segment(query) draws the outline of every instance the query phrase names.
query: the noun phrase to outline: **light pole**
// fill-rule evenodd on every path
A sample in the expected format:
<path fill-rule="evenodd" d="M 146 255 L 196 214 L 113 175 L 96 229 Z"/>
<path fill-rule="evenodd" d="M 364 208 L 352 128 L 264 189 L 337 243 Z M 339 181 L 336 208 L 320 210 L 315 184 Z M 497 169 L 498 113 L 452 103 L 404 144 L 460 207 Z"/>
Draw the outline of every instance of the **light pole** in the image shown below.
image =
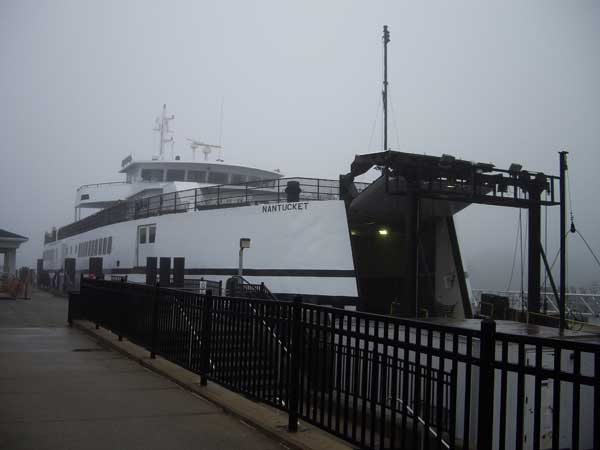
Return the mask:
<path fill-rule="evenodd" d="M 251 239 L 249 238 L 240 238 L 239 260 L 238 275 L 240 278 L 243 274 L 243 250 L 247 248 L 250 248 L 251 243 Z"/>

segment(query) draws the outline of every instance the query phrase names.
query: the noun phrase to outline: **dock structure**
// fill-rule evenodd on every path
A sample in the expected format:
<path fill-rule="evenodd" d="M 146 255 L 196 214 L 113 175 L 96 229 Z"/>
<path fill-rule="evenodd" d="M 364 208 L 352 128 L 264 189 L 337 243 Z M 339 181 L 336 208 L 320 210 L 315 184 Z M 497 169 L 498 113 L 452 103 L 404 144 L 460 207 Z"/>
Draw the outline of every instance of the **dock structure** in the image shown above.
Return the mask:
<path fill-rule="evenodd" d="M 24 291 L 22 294 L 26 298 L 26 290 L 16 286 L 16 275 L 17 270 L 16 263 L 16 252 L 20 245 L 28 241 L 27 237 L 2 229 L 0 229 L 0 253 L 3 257 L 0 261 L 0 297 L 8 296 L 16 297 L 17 293 Z M 25 282 L 26 280 L 21 280 Z"/>
<path fill-rule="evenodd" d="M 20 245 L 28 241 L 27 237 L 2 229 L 0 229 L 0 254 L 4 254 L 2 269 L 0 273 L 14 274 L 16 270 L 16 252 Z"/>

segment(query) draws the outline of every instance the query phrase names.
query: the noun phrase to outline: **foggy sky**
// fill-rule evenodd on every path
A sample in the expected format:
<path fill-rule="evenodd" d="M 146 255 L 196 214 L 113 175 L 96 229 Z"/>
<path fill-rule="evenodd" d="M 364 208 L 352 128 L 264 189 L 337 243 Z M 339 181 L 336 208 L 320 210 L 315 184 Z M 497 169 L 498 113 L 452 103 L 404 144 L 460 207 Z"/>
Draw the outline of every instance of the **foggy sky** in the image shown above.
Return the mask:
<path fill-rule="evenodd" d="M 600 251 L 599 209 L 600 177 L 600 3 L 592 1 L 411 2 L 289 1 L 232 2 L 226 1 L 42 1 L 0 0 L 0 227 L 31 238 L 18 252 L 17 264 L 35 266 L 35 259 L 41 256 L 43 231 L 71 222 L 76 188 L 82 184 L 121 180 L 120 161 L 131 152 L 138 159 L 149 159 L 157 150 L 157 138 L 151 127 L 164 102 L 175 116 L 175 152 L 189 158 L 186 136 L 214 143 L 219 141 L 220 107 L 224 104 L 223 137 L 225 161 L 281 170 L 287 176 L 335 178 L 347 171 L 355 154 L 381 151 L 382 24 L 390 25 L 389 72 L 391 99 L 389 136 L 392 149 L 435 155 L 449 153 L 464 159 L 491 162 L 502 168 L 519 161 L 524 168 L 558 174 L 558 150 L 569 150 L 572 197 L 576 223 L 595 251 Z M 475 288 L 504 289 L 508 284 L 519 211 L 505 208 L 472 206 L 456 216 L 464 260 Z M 578 238 L 569 237 L 569 283 L 582 284 L 600 280 L 600 270 Z M 558 209 L 549 212 L 549 258 L 556 254 Z"/>

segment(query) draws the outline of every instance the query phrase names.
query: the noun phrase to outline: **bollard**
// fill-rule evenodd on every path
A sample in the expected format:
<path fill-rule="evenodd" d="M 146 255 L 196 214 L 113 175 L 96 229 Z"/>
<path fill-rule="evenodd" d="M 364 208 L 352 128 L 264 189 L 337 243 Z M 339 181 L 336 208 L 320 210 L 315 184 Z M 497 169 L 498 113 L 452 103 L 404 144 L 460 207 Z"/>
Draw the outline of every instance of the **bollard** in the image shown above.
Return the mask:
<path fill-rule="evenodd" d="M 300 374 L 300 359 L 302 354 L 301 331 L 301 317 L 302 297 L 298 295 L 294 298 L 290 323 L 291 338 L 290 353 L 290 373 L 288 390 L 289 394 L 289 403 L 288 432 L 297 432 L 298 428 L 299 413 L 298 408 L 299 404 Z"/>
<path fill-rule="evenodd" d="M 210 349 L 213 305 L 212 290 L 207 290 L 203 300 L 204 306 L 202 313 L 201 349 L 201 386 L 207 386 L 208 374 L 210 371 Z"/>

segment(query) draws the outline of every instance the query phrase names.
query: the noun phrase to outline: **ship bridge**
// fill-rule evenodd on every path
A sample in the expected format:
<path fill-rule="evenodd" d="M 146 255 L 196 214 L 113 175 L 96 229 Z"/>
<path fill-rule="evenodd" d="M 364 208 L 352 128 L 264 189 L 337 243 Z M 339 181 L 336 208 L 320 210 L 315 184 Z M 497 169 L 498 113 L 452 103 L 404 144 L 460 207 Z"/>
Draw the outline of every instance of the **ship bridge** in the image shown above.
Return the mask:
<path fill-rule="evenodd" d="M 135 161 L 130 158 L 126 158 L 119 172 L 125 174 L 125 181 L 89 184 L 81 186 L 77 189 L 75 203 L 75 220 L 81 217 L 81 209 L 104 209 L 115 206 L 124 201 L 146 198 L 166 193 L 218 185 L 237 184 L 277 179 L 283 176 L 278 170 L 272 171 L 237 165 L 209 161 L 201 162 L 177 160 L 169 160 Z"/>

